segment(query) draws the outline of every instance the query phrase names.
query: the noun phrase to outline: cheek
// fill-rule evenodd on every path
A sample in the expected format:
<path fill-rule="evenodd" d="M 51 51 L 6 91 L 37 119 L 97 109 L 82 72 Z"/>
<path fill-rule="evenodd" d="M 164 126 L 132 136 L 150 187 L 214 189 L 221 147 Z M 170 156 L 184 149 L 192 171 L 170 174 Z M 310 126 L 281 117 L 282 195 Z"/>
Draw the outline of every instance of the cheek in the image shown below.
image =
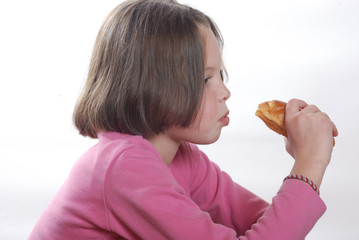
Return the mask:
<path fill-rule="evenodd" d="M 216 103 L 215 98 L 208 96 L 207 96 L 202 103 L 201 107 L 202 115 L 202 120 L 205 121 L 209 121 L 215 117 L 216 115 L 216 107 L 217 107 Z"/>
<path fill-rule="evenodd" d="M 213 128 L 217 117 L 216 116 L 214 113 L 214 111 L 211 106 L 208 106 L 204 107 L 202 112 L 198 114 L 198 116 L 195 121 L 194 127 L 195 127 L 197 132 L 202 135 L 202 134 L 206 135 L 206 134 L 210 133 Z"/>
<path fill-rule="evenodd" d="M 196 128 L 198 130 L 204 129 L 208 127 L 214 121 L 216 121 L 217 115 L 216 103 L 215 99 L 212 94 L 208 92 L 204 92 L 204 93 L 198 113 L 192 125 L 192 127 Z"/>

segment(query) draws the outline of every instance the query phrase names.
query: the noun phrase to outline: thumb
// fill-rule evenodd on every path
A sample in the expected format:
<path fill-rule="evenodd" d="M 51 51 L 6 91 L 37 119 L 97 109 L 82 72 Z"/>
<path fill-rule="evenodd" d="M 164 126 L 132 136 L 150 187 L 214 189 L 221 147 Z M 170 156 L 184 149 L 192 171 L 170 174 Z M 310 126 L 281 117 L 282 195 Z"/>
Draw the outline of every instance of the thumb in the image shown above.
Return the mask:
<path fill-rule="evenodd" d="M 286 116 L 292 116 L 296 114 L 296 113 L 300 111 L 308 105 L 307 103 L 301 100 L 297 99 L 292 99 L 287 103 L 286 110 Z"/>

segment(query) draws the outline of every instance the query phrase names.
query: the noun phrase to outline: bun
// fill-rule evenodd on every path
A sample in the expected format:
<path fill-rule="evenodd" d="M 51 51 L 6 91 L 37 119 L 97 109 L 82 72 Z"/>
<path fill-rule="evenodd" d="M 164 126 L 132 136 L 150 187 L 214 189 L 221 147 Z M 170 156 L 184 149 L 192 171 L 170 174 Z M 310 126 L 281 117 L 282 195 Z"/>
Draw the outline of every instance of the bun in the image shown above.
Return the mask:
<path fill-rule="evenodd" d="M 271 100 L 273 101 L 262 102 L 264 103 L 259 104 L 258 109 L 256 112 L 256 116 L 263 120 L 263 121 L 269 128 L 277 133 L 286 137 L 287 137 L 287 133 L 285 125 L 285 109 L 287 104 L 284 102 L 276 100 Z M 335 146 L 335 140 L 333 137 L 333 146 Z"/>
<path fill-rule="evenodd" d="M 281 101 L 275 100 L 271 100 L 273 101 L 262 102 L 264 103 L 259 104 L 258 109 L 256 112 L 256 116 L 258 116 L 269 128 L 277 133 L 286 137 L 287 137 L 287 132 L 285 126 L 285 113 L 286 103 Z"/>

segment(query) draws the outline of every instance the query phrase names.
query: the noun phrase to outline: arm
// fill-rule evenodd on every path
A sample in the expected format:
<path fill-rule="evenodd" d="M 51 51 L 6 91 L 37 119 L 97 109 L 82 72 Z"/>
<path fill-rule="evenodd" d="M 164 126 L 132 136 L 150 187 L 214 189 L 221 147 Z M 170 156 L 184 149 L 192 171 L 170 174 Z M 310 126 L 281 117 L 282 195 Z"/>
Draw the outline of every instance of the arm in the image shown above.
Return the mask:
<path fill-rule="evenodd" d="M 261 239 L 272 240 L 285 240 L 289 239 L 294 240 L 303 240 L 316 223 L 318 219 L 322 216 L 326 209 L 324 202 L 319 198 L 318 194 L 305 183 L 297 180 L 286 180 L 275 197 L 273 198 L 272 203 L 263 216 L 258 219 L 257 223 L 252 226 L 250 230 L 246 231 L 245 236 L 238 238 L 241 240 Z"/>
<path fill-rule="evenodd" d="M 261 217 L 268 207 L 268 203 L 251 192 L 234 182 L 228 174 L 222 171 L 215 163 L 211 162 L 205 154 L 198 150 L 196 146 L 192 145 L 192 152 L 195 153 L 197 151 L 198 156 L 192 161 L 194 166 L 190 171 L 193 172 L 192 176 L 191 197 L 203 211 L 209 212 L 214 222 L 219 223 L 236 230 L 237 235 L 242 235 Z"/>
<path fill-rule="evenodd" d="M 201 178 L 194 182 L 201 183 L 194 186 L 196 191 L 192 195 L 195 202 L 205 211 L 210 211 L 213 220 L 236 230 L 240 240 L 244 240 L 263 239 L 261 240 L 280 239 L 298 239 L 302 240 L 308 233 L 324 212 L 326 208 L 323 202 L 312 188 L 303 182 L 294 180 L 288 180 L 284 182 L 277 195 L 273 198 L 272 203 L 269 205 L 252 193 L 232 181 L 227 174 L 223 173 L 215 164 L 211 163 L 203 153 L 201 153 L 203 159 L 195 162 L 202 163 L 202 167 L 198 167 L 195 171 L 197 177 Z"/>

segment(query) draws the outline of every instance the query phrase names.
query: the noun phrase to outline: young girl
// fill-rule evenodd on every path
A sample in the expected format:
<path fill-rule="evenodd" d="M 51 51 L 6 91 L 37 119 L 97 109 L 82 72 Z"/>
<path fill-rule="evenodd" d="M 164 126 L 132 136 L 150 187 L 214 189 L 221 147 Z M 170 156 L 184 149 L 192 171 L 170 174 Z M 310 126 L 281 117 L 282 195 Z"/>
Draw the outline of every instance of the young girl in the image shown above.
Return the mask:
<path fill-rule="evenodd" d="M 326 207 L 313 187 L 299 179 L 286 179 L 270 205 L 252 193 L 235 183 L 200 151 L 195 144 L 209 144 L 218 140 L 222 128 L 229 124 L 226 100 L 231 96 L 223 81 L 224 73 L 221 52 L 223 42 L 219 31 L 211 19 L 199 11 L 171 0 L 135 0 L 122 3 L 110 13 L 98 34 L 85 87 L 74 111 L 74 122 L 82 135 L 100 139 L 98 143 L 87 151 L 74 166 L 67 180 L 41 216 L 30 236 L 29 240 L 72 239 L 197 239 L 258 239 L 295 240 L 304 238 L 324 212 Z M 296 160 L 290 173 L 304 176 L 314 181 L 318 187 L 331 157 L 333 136 L 337 136 L 337 130 L 326 114 L 300 100 L 290 100 L 286 107 L 286 124 L 288 133 L 287 150 Z"/>

